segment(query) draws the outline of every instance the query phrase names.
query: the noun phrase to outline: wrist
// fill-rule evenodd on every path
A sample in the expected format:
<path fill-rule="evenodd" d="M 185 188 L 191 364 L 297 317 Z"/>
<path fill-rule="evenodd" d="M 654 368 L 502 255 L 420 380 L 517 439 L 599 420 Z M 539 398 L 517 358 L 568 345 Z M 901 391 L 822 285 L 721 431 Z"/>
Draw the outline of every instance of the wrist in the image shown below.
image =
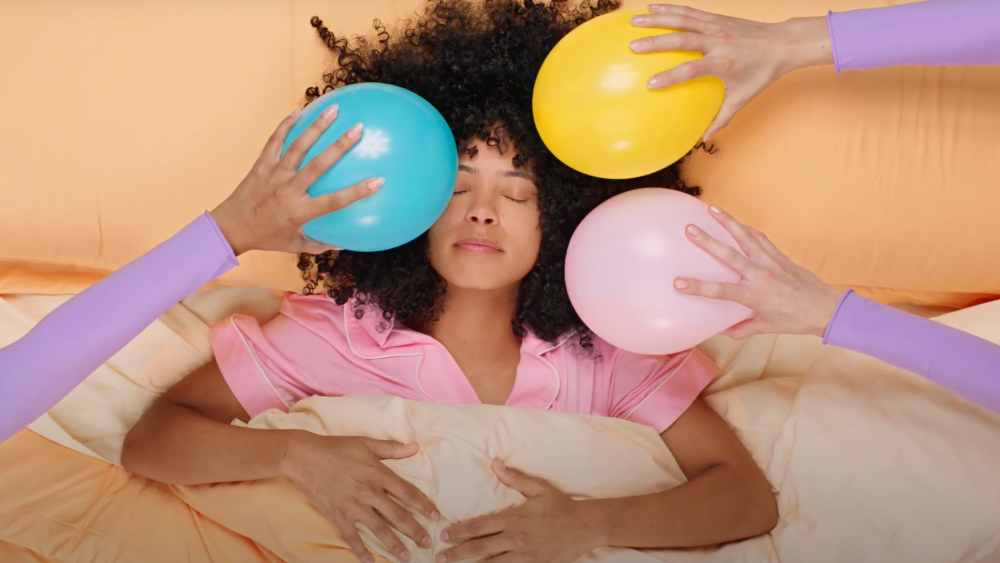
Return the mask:
<path fill-rule="evenodd" d="M 581 531 L 587 542 L 586 547 L 591 550 L 612 545 L 612 521 L 606 509 L 606 504 L 599 499 L 585 500 L 573 501 L 578 505 L 580 526 Z"/>
<path fill-rule="evenodd" d="M 828 287 L 826 292 L 819 301 L 815 309 L 815 319 L 813 325 L 812 335 L 820 337 L 824 337 L 842 299 L 844 292 Z"/>
<path fill-rule="evenodd" d="M 252 245 L 245 235 L 245 229 L 241 229 L 241 223 L 237 215 L 230 212 L 224 202 L 209 213 L 236 256 L 238 256 L 252 249 Z"/>
<path fill-rule="evenodd" d="M 300 468 L 303 467 L 303 456 L 312 449 L 309 444 L 312 434 L 308 432 L 299 430 L 286 430 L 280 431 L 282 435 L 279 444 L 277 455 L 277 471 L 279 475 L 297 483 L 301 474 Z"/>
<path fill-rule="evenodd" d="M 782 52 L 780 57 L 784 73 L 808 67 L 833 64 L 833 57 L 828 27 L 825 17 L 811 17 L 809 18 L 794 18 L 775 24 L 778 36 L 781 37 Z"/>

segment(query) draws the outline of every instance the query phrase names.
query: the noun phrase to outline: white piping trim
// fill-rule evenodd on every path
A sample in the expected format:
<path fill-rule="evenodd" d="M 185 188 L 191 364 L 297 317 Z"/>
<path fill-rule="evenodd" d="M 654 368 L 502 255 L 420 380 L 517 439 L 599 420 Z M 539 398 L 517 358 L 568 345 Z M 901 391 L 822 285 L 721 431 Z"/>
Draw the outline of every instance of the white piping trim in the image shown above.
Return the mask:
<path fill-rule="evenodd" d="M 354 347 L 350 337 L 350 331 L 347 314 L 348 306 L 346 303 L 343 307 L 343 312 L 344 333 L 350 350 L 356 357 L 367 360 L 384 359 L 402 357 L 415 357 L 419 356 L 415 370 L 414 378 L 418 389 L 427 397 L 433 401 L 434 400 L 423 388 L 420 382 L 420 368 L 423 358 L 424 353 L 420 352 L 401 354 L 391 354 L 370 357 L 360 354 Z"/>
<path fill-rule="evenodd" d="M 291 407 L 284 400 L 279 393 L 264 371 L 251 347 L 235 322 L 235 315 L 230 317 L 230 322 L 242 341 L 255 365 L 263 378 L 279 400 L 286 409 L 290 411 Z"/>
<path fill-rule="evenodd" d="M 569 341 L 572 337 L 576 335 L 575 331 L 569 334 L 562 340 L 549 348 L 537 353 L 536 356 L 548 366 L 553 373 L 556 380 L 556 391 L 548 404 L 545 408 L 546 411 L 550 409 L 554 403 L 561 389 L 561 379 L 557 370 L 543 355 L 560 347 Z"/>
<path fill-rule="evenodd" d="M 632 415 L 644 405 L 644 403 L 657 393 L 676 373 L 684 367 L 693 354 L 693 351 L 688 353 L 687 357 L 682 361 L 680 365 L 676 368 L 653 390 L 641 401 L 622 418 L 627 421 Z"/>

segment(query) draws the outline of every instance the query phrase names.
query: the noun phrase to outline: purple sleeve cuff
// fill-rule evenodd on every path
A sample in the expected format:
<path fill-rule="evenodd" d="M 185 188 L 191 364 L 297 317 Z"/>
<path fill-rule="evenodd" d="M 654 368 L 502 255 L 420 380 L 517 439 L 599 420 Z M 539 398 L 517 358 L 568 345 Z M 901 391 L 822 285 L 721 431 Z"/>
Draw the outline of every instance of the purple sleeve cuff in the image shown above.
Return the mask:
<path fill-rule="evenodd" d="M 210 215 L 205 213 L 171 238 L 68 301 L 45 317 L 23 338 L 0 350 L 0 443 L 10 437 L 42 415 L 173 305 L 238 264 L 232 249 Z"/>
<path fill-rule="evenodd" d="M 828 27 L 837 72 L 904 65 L 945 66 L 1000 65 L 1000 0 L 931 0 L 893 6 L 828 14 Z"/>
<path fill-rule="evenodd" d="M 912 372 L 951 390 L 961 396 L 994 412 L 1000 413 L 1000 346 L 962 331 L 899 310 L 861 297 L 850 291 L 845 294 L 824 335 L 824 343 L 859 352 Z"/>

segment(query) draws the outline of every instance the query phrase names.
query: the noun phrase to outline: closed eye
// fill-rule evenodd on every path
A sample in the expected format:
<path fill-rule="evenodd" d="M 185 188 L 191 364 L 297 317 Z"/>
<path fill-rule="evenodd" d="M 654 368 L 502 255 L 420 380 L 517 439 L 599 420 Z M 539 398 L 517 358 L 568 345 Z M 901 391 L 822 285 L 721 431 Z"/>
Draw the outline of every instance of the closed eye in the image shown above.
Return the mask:
<path fill-rule="evenodd" d="M 528 202 L 528 199 L 518 199 L 508 196 L 503 196 L 507 199 L 513 202 L 521 204 L 524 204 Z"/>

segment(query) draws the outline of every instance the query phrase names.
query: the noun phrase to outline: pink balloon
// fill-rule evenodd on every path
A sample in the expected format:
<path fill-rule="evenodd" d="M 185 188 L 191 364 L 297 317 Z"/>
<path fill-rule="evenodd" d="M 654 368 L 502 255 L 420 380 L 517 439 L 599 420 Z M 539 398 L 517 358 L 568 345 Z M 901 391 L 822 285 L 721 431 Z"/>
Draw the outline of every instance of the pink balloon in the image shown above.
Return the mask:
<path fill-rule="evenodd" d="M 740 275 L 703 251 L 685 238 L 685 227 L 693 223 L 715 238 L 739 250 L 738 242 L 711 216 L 706 204 L 688 194 L 661 188 L 646 188 L 629 191 L 607 200 L 591 212 L 576 229 L 568 248 L 565 270 L 567 288 L 571 302 L 584 323 L 598 336 L 615 346 L 636 353 L 654 355 L 677 353 L 691 348 L 751 315 L 751 310 L 739 304 L 683 294 L 673 289 L 673 280 L 678 277 L 733 283 L 740 281 Z"/>

